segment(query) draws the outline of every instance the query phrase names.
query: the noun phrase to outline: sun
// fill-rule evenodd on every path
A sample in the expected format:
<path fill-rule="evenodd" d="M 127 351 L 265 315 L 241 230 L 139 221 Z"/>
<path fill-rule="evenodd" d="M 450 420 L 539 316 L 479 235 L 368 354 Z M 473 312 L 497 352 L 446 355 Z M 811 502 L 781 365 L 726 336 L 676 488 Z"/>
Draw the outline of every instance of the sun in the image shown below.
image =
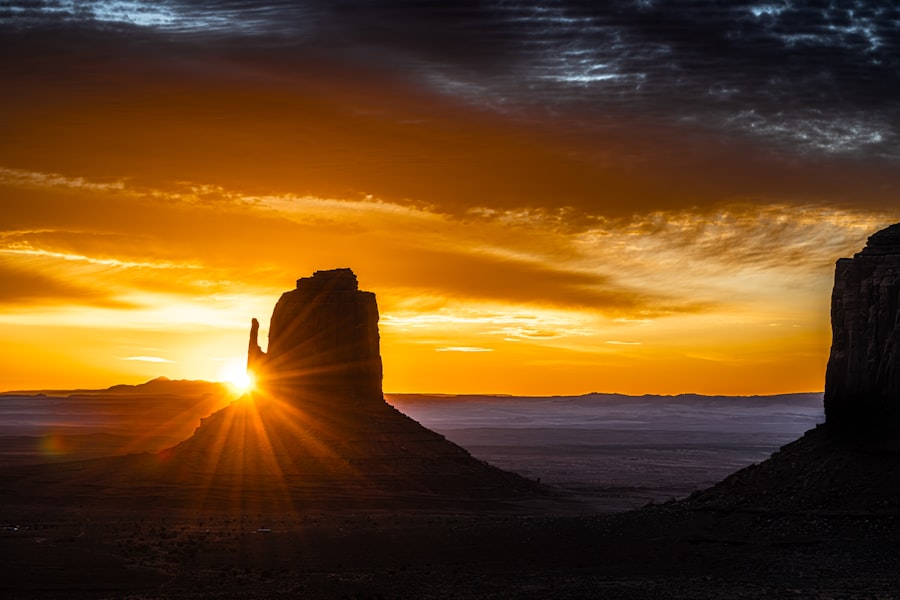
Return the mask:
<path fill-rule="evenodd" d="M 245 359 L 235 358 L 226 360 L 220 369 L 218 374 L 219 380 L 228 384 L 234 388 L 238 393 L 245 393 L 251 391 L 254 385 L 252 374 L 247 371 Z"/>

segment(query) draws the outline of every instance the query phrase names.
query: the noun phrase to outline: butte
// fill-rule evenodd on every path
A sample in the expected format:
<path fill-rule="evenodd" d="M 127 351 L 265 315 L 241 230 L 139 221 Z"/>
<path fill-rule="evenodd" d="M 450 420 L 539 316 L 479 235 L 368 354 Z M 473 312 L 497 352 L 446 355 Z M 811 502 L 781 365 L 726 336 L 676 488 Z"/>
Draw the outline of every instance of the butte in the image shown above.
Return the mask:
<path fill-rule="evenodd" d="M 533 481 L 491 466 L 387 404 L 383 398 L 377 303 L 374 293 L 359 290 L 356 277 L 350 269 L 334 269 L 299 279 L 295 289 L 282 294 L 271 316 L 267 353 L 262 351 L 257 340 L 259 323 L 252 319 L 247 367 L 256 378 L 256 390 L 203 420 L 190 438 L 157 454 L 128 455 L 67 464 L 41 465 L 16 480 L 24 501 L 112 505 L 130 508 L 157 506 L 209 511 L 282 511 L 415 508 L 508 508 L 523 500 L 546 495 L 545 489 Z"/>
<path fill-rule="evenodd" d="M 296 288 L 283 294 L 274 308 L 269 329 L 268 351 L 264 353 L 258 343 L 258 320 L 252 320 L 247 364 L 256 382 L 256 390 L 237 403 L 204 419 L 192 437 L 164 453 L 164 457 L 186 471 L 210 479 L 215 488 L 232 488 L 252 479 L 268 480 L 268 485 L 298 502 L 317 497 L 349 505 L 396 501 L 406 504 L 417 499 L 510 497 L 537 491 L 538 485 L 487 464 L 388 405 L 383 397 L 377 302 L 374 293 L 359 290 L 356 275 L 347 268 L 325 271 L 297 280 Z"/>
<path fill-rule="evenodd" d="M 852 258 L 842 258 L 837 261 L 831 303 L 832 343 L 826 370 L 824 398 L 825 422 L 775 453 L 770 459 L 737 472 L 709 490 L 695 494 L 691 500 L 694 507 L 755 511 L 888 514 L 900 514 L 900 227 L 899 223 L 871 235 L 865 247 Z"/>

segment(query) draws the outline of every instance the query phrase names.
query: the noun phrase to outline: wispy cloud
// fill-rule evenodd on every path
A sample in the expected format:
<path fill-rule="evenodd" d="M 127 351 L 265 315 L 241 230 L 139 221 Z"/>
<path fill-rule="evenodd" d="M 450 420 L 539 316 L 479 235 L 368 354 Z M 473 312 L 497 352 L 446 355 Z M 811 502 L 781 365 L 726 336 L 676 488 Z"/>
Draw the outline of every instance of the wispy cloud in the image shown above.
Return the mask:
<path fill-rule="evenodd" d="M 174 361 L 160 357 L 152 356 L 132 356 L 128 357 L 123 357 L 122 360 L 131 361 L 135 361 L 155 363 L 174 363 Z"/>
<path fill-rule="evenodd" d="M 58 252 L 32 248 L 9 247 L 0 249 L 0 253 L 4 254 L 51 258 L 69 261 L 80 261 L 96 265 L 129 268 L 172 269 L 200 269 L 200 266 L 181 263 L 180 264 L 160 262 L 132 261 L 113 258 L 102 258 L 70 253 Z"/>
<path fill-rule="evenodd" d="M 279 272 L 305 263 L 314 268 L 352 265 L 391 297 L 433 297 L 457 303 L 472 300 L 544 307 L 568 307 L 623 319 L 651 319 L 683 314 L 712 313 L 758 294 L 763 280 L 773 289 L 789 277 L 828 279 L 832 261 L 860 246 L 868 234 L 890 221 L 888 214 L 815 205 L 727 203 L 711 209 L 657 211 L 617 219 L 572 208 L 558 210 L 473 208 L 462 216 L 446 215 L 433 206 L 400 204 L 377 198 L 334 199 L 292 195 L 256 196 L 204 184 L 181 182 L 178 190 L 133 189 L 125 183 L 102 191 L 115 202 L 144 207 L 149 197 L 155 209 L 179 218 L 150 229 L 125 221 L 87 228 L 76 214 L 56 227 L 42 227 L 36 212 L 33 227 L 21 226 L 0 232 L 0 254 L 11 267 L 67 283 L 90 280 L 93 288 L 122 292 L 160 289 L 187 294 L 225 294 L 250 272 L 275 288 Z M 509 324 L 502 326 L 510 337 L 548 338 L 571 334 L 570 328 Z M 61 177 L 36 173 L 24 178 L 32 185 L 57 185 Z M 757 290 L 739 298 L 727 291 L 750 286 Z M 92 181 L 77 180 L 77 186 L 92 190 Z M 264 274 L 255 255 L 266 256 Z M 29 220 L 27 208 L 21 208 L 24 224 Z M 199 225 L 205 221 L 217 224 L 209 228 Z"/>
<path fill-rule="evenodd" d="M 75 189 L 96 192 L 123 192 L 126 188 L 126 183 L 122 180 L 111 182 L 103 182 L 91 181 L 83 177 L 72 177 L 57 173 L 50 173 L 20 169 L 13 169 L 0 166 L 0 183 L 18 186 L 25 186 Z"/>
<path fill-rule="evenodd" d="M 0 256 L 0 305 L 7 307 L 28 306 L 32 308 L 44 305 L 54 306 L 75 305 L 84 305 L 117 310 L 134 308 L 134 304 L 110 291 L 92 281 L 79 278 L 61 277 L 57 273 L 36 268 L 31 264 L 20 264 L 15 261 L 10 261 Z"/>
<path fill-rule="evenodd" d="M 450 346 L 448 347 L 442 347 L 434 349 L 437 352 L 453 352 L 472 353 L 491 352 L 494 350 L 491 348 L 478 347 L 470 346 Z"/>

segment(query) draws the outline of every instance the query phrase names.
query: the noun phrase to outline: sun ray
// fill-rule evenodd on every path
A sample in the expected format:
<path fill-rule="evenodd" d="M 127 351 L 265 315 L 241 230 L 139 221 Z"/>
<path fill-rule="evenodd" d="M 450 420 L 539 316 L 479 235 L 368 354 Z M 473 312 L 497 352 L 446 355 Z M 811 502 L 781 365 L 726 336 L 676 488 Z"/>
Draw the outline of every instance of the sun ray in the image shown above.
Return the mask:
<path fill-rule="evenodd" d="M 254 389 L 256 382 L 253 372 L 246 367 L 246 359 L 242 358 L 231 358 L 224 361 L 218 373 L 219 380 L 227 384 L 240 394 L 244 394 Z"/>

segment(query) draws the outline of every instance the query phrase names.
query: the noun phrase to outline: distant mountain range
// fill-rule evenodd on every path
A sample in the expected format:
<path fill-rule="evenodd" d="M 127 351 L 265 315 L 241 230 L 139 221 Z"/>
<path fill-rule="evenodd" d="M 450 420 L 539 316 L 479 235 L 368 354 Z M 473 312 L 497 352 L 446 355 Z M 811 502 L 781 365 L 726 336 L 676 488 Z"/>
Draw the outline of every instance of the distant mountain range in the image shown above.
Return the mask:
<path fill-rule="evenodd" d="M 203 381 L 173 380 L 158 378 L 138 385 L 117 385 L 103 390 L 39 390 L 10 392 L 0 395 L 0 465 L 25 464 L 52 461 L 85 459 L 134 452 L 154 452 L 177 443 L 191 435 L 201 419 L 225 406 L 236 398 L 235 392 L 226 384 Z"/>
<path fill-rule="evenodd" d="M 119 384 L 103 389 L 48 389 L 11 391 L 3 392 L 0 396 L 44 396 L 67 397 L 77 395 L 127 395 L 140 396 L 161 394 L 166 395 L 184 395 L 188 396 L 209 393 L 235 396 L 235 393 L 228 384 L 220 382 L 211 382 L 203 380 L 171 380 L 165 377 L 158 377 L 146 382 L 132 385 L 128 384 Z"/>

